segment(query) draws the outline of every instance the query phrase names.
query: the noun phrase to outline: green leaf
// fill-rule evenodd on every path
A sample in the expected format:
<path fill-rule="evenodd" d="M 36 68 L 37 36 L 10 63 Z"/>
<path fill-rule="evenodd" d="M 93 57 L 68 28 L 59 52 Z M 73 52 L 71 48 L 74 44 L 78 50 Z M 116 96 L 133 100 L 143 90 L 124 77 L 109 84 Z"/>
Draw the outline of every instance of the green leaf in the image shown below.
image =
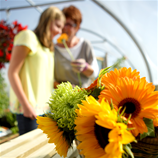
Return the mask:
<path fill-rule="evenodd" d="M 152 119 L 144 118 L 143 119 L 148 129 L 148 132 L 145 133 L 145 132 L 142 134 L 140 134 L 140 140 L 141 140 L 146 137 L 148 136 L 155 137 L 155 129 L 153 124 L 153 120 Z"/>
<path fill-rule="evenodd" d="M 2 71 L 0 69 L 0 118 L 1 118 L 6 115 L 7 111 L 7 110 L 9 107 L 9 97 L 6 91 L 6 86 L 5 79 L 4 79 Z"/>
<path fill-rule="evenodd" d="M 120 69 L 121 68 L 123 63 L 126 59 L 126 57 L 124 56 L 120 57 L 122 58 L 117 59 L 117 61 L 112 65 L 111 70 L 114 70 L 115 68 Z"/>
<path fill-rule="evenodd" d="M 107 73 L 112 66 L 108 67 L 107 67 L 102 70 L 100 74 L 99 72 L 98 81 L 100 88 L 101 86 L 101 79 L 103 75 Z"/>
<path fill-rule="evenodd" d="M 97 88 L 95 88 L 90 95 L 91 95 L 96 99 L 98 100 L 98 96 L 101 94 L 99 93 L 103 90 L 99 87 Z"/>
<path fill-rule="evenodd" d="M 131 150 L 131 145 L 129 144 L 125 144 L 127 145 L 123 145 L 123 148 L 125 152 L 129 155 L 130 155 L 131 158 L 134 158 L 134 156 Z"/>

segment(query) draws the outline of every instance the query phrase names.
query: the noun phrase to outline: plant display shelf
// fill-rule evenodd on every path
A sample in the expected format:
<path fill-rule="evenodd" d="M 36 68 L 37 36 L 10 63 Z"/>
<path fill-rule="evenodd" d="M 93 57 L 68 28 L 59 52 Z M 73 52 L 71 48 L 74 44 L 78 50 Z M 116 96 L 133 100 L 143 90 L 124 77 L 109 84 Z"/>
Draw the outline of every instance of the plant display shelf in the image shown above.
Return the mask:
<path fill-rule="evenodd" d="M 57 153 L 55 149 L 55 145 L 53 144 L 48 143 L 48 139 L 46 135 L 39 129 L 37 129 L 22 135 L 0 145 L 0 157 L 3 158 L 23 158 L 21 157 L 30 158 L 61 158 Z M 67 158 L 77 158 L 79 157 L 75 142 L 73 144 L 73 148 L 70 148 L 68 152 Z"/>
<path fill-rule="evenodd" d="M 12 139 L 18 137 L 20 135 L 17 133 L 15 134 L 11 134 L 1 137 L 0 138 L 0 144 L 4 143 L 11 140 Z"/>

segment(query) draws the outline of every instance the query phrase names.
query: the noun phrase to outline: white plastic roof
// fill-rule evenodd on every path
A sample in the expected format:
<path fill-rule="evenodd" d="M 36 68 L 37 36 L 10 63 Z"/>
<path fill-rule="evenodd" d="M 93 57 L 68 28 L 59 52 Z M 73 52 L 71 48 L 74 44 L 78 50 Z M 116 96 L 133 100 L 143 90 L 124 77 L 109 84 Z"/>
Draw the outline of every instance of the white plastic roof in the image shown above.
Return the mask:
<path fill-rule="evenodd" d="M 107 0 L 97 1 L 93 0 L 71 1 L 66 1 L 64 2 L 60 0 L 57 1 L 53 0 L 0 0 L 0 20 L 8 20 L 8 22 L 12 22 L 18 20 L 23 26 L 28 25 L 28 28 L 32 30 L 36 27 L 41 12 L 45 9 L 51 5 L 42 5 L 43 4 L 51 3 L 59 8 L 62 9 L 66 6 L 73 5 L 79 8 L 83 16 L 83 21 L 81 25 L 81 29 L 78 33 L 78 37 L 83 37 L 91 42 L 96 56 L 105 57 L 107 52 L 107 58 L 108 66 L 112 65 L 116 60 L 124 55 L 127 59 L 123 66 L 132 67 L 132 69 L 137 69 L 140 73 L 141 77 L 146 77 L 147 81 L 152 82 L 156 85 L 158 84 L 158 18 L 158 4 L 157 0 L 152 0 L 148 1 L 142 0 Z M 31 3 L 35 5 L 41 5 L 39 7 L 26 8 L 23 6 L 31 6 Z M 5 12 L 9 8 L 9 13 Z"/>

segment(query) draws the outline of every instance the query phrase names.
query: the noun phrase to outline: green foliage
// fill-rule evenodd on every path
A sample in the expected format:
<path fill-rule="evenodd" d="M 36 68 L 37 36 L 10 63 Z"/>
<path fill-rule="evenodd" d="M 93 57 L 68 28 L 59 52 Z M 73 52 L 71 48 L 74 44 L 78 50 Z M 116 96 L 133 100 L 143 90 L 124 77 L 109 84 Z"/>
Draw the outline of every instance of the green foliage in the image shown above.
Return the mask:
<path fill-rule="evenodd" d="M 132 158 L 134 158 L 134 156 L 131 150 L 132 147 L 131 144 L 125 144 L 127 145 L 123 145 L 123 148 L 125 152 L 123 153 L 122 158 L 129 158 L 129 156 Z"/>
<path fill-rule="evenodd" d="M 0 118 L 1 126 L 8 127 L 12 132 L 13 133 L 18 133 L 18 128 L 17 124 L 16 115 L 12 113 L 9 111 L 7 112 L 6 112 L 4 116 Z"/>
<path fill-rule="evenodd" d="M 6 113 L 7 108 L 8 110 L 9 102 L 9 98 L 5 90 L 6 86 L 5 81 L 4 83 L 4 79 L 2 75 L 2 73 L 0 70 L 0 118 L 4 116 Z"/>
<path fill-rule="evenodd" d="M 142 134 L 140 134 L 140 140 L 148 136 L 153 137 L 155 137 L 155 129 L 153 124 L 153 120 L 152 119 L 144 118 L 143 119 L 148 129 L 148 132 L 145 133 L 145 132 Z"/>
<path fill-rule="evenodd" d="M 122 68 L 122 64 L 126 59 L 126 57 L 124 56 L 118 59 L 117 60 L 111 67 L 111 70 L 114 70 L 115 68 L 119 69 Z"/>
<path fill-rule="evenodd" d="M 103 76 L 104 75 L 109 71 L 110 68 L 111 70 L 111 66 L 109 67 L 107 67 L 102 70 L 99 74 L 98 79 L 99 86 L 101 87 L 101 79 Z"/>
<path fill-rule="evenodd" d="M 99 96 L 101 91 L 102 91 L 102 88 L 98 87 L 96 87 L 89 95 L 93 96 L 96 100 L 100 99 L 97 97 Z"/>
<path fill-rule="evenodd" d="M 10 128 L 10 129 L 12 132 L 13 133 L 17 133 L 18 131 L 17 123 L 16 119 L 16 115 L 10 112 L 9 109 L 9 98 L 5 89 L 6 87 L 5 81 L 2 75 L 2 73 L 0 70 L 0 120 L 1 124 L 0 125 L 3 126 Z"/>

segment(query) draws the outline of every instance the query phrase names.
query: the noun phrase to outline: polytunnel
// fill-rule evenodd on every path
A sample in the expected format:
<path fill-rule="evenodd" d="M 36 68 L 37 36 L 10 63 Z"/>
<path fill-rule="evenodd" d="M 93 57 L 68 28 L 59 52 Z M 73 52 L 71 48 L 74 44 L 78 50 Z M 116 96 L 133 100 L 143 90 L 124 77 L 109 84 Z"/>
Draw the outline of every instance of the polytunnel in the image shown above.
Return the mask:
<path fill-rule="evenodd" d="M 78 33 L 78 37 L 83 37 L 91 42 L 94 50 L 95 56 L 102 58 L 106 62 L 105 66 L 110 66 L 118 59 L 124 56 L 127 59 L 121 64 L 126 67 L 131 67 L 133 70 L 136 69 L 140 72 L 140 77 L 146 77 L 148 82 L 153 82 L 154 85 L 158 85 L 158 47 L 157 49 L 158 39 L 157 25 L 158 23 L 157 19 L 158 13 L 158 6 L 156 0 L 147 1 L 139 0 L 112 0 L 114 1 L 106 0 L 67 0 L 63 1 L 59 0 L 58 1 L 52 0 L 0 0 L 0 20 L 6 20 L 10 23 L 16 20 L 23 25 L 28 25 L 28 29 L 34 30 L 37 24 L 40 14 L 42 11 L 51 5 L 53 5 L 61 9 L 69 5 L 73 5 L 80 9 L 83 17 L 81 28 Z"/>

